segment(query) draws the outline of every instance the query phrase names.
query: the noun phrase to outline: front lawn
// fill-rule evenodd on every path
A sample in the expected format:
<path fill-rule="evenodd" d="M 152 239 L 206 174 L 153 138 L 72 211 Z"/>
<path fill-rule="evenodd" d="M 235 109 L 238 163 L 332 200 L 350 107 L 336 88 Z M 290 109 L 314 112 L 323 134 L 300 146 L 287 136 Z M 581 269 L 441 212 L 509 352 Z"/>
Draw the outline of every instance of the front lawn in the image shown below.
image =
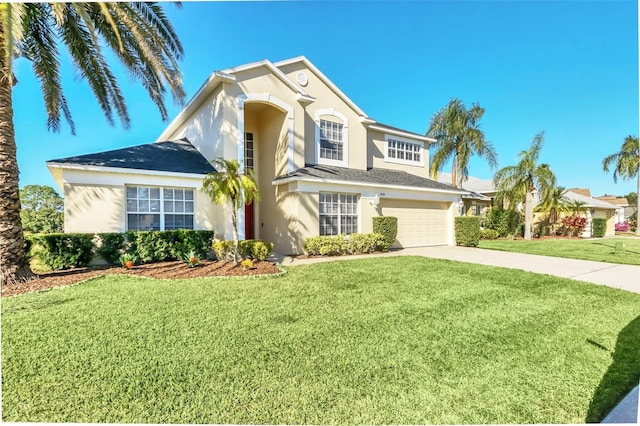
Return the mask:
<path fill-rule="evenodd" d="M 621 264 L 640 265 L 640 238 L 619 237 L 621 238 L 593 239 L 549 239 L 541 240 L 535 239 L 530 241 L 520 240 L 480 240 L 480 248 L 549 256 L 578 259 Z M 616 242 L 623 242 L 626 246 L 626 251 L 622 253 L 615 253 Z"/>
<path fill-rule="evenodd" d="M 553 277 L 512 270 L 417 257 L 390 257 L 325 263 L 296 267 L 280 278 L 160 280 L 128 276 L 107 276 L 71 287 L 2 299 L 2 420 L 14 422 L 49 422 L 322 424 L 580 423 L 599 420 L 640 378 L 640 360 L 637 355 L 640 338 L 640 294 Z"/>

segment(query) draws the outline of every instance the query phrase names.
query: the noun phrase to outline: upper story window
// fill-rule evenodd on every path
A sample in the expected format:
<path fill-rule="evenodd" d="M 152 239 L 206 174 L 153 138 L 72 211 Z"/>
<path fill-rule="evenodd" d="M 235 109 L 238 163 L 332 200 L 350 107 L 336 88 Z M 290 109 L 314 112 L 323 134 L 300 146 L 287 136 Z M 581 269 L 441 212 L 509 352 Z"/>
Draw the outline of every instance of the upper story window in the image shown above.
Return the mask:
<path fill-rule="evenodd" d="M 344 146 L 343 141 L 343 124 L 325 120 L 320 120 L 320 158 L 334 160 L 343 161 L 344 156 L 343 153 Z"/>
<path fill-rule="evenodd" d="M 422 166 L 424 165 L 423 150 L 423 144 L 419 142 L 414 142 L 394 137 L 386 136 L 386 144 L 385 161 L 413 165 Z"/>
<path fill-rule="evenodd" d="M 335 166 L 348 167 L 348 118 L 334 109 L 329 109 L 322 109 L 315 112 L 316 132 L 316 159 L 317 164 L 335 165 Z"/>
<path fill-rule="evenodd" d="M 166 188 L 142 186 L 126 186 L 126 195 L 127 229 L 142 231 L 188 229 L 194 229 L 194 189 L 176 188 Z"/>

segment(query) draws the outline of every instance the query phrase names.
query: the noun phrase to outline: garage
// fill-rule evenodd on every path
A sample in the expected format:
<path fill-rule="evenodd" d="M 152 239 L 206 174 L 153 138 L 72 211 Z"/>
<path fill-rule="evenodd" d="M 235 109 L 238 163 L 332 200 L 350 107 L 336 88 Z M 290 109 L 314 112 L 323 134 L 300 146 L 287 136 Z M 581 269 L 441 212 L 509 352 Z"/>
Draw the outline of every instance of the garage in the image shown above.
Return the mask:
<path fill-rule="evenodd" d="M 449 203 L 441 202 L 435 202 L 385 199 L 380 201 L 381 215 L 398 217 L 398 230 L 397 241 L 395 247 L 412 247 L 434 245 L 448 245 L 448 211 Z"/>

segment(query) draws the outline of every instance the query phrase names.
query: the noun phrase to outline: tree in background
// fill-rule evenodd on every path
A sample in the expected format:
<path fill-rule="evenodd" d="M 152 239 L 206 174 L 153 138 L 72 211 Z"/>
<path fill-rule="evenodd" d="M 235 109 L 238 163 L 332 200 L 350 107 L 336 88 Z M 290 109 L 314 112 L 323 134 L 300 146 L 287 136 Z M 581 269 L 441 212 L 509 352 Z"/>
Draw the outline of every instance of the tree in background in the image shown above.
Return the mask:
<path fill-rule="evenodd" d="M 64 222 L 64 208 L 63 199 L 54 189 L 49 186 L 37 185 L 27 185 L 20 190 L 21 216 L 24 231 L 34 233 L 48 233 L 63 232 Z"/>
<path fill-rule="evenodd" d="M 544 212 L 548 213 L 548 224 L 551 228 L 551 232 L 555 234 L 555 227 L 558 221 L 559 217 L 558 218 L 559 213 L 563 213 L 568 211 L 568 201 L 565 197 L 566 192 L 567 192 L 565 188 L 561 186 L 555 186 L 547 189 L 541 194 L 541 200 L 534 210 L 537 212 Z"/>
<path fill-rule="evenodd" d="M 212 163 L 217 171 L 212 173 L 207 174 L 203 182 L 202 190 L 211 198 L 214 203 L 223 205 L 227 203 L 231 204 L 231 212 L 233 232 L 234 252 L 234 262 L 238 264 L 238 221 L 237 216 L 238 210 L 246 205 L 250 204 L 255 200 L 259 200 L 260 194 L 251 169 L 246 169 L 241 174 L 240 165 L 237 160 L 233 160 L 216 159 Z"/>
<path fill-rule="evenodd" d="M 484 132 L 480 128 L 480 120 L 486 111 L 476 103 L 472 104 L 471 109 L 467 109 L 462 101 L 454 98 L 431 118 L 431 123 L 426 135 L 438 141 L 431 146 L 435 149 L 431 156 L 430 168 L 433 179 L 437 179 L 437 174 L 443 167 L 446 162 L 452 159 L 452 186 L 461 187 L 463 181 L 467 179 L 469 174 L 468 166 L 471 156 L 477 155 L 485 159 L 493 169 L 497 166 L 497 154 L 491 143 L 485 140 Z"/>
<path fill-rule="evenodd" d="M 639 138 L 634 136 L 628 135 L 623 142 L 620 151 L 604 158 L 602 162 L 602 167 L 605 172 L 609 172 L 613 166 L 613 177 L 615 183 L 619 175 L 625 180 L 637 178 L 637 190 L 636 194 L 640 191 L 640 145 Z M 636 214 L 640 209 L 640 201 L 636 195 Z M 636 233 L 640 236 L 640 227 L 636 227 Z"/>
<path fill-rule="evenodd" d="M 129 127 L 130 121 L 124 98 L 105 56 L 108 49 L 145 89 L 159 110 L 163 120 L 169 119 L 164 100 L 168 87 L 176 101 L 182 104 L 185 95 L 177 62 L 183 55 L 183 48 L 159 3 L 128 2 L 124 3 L 5 3 L 0 5 L 0 282 L 26 280 L 33 277 L 24 249 L 15 136 L 13 120 L 12 89 L 17 82 L 13 74 L 13 64 L 16 58 L 24 58 L 31 62 L 33 71 L 40 84 L 48 118 L 47 125 L 50 130 L 59 131 L 62 116 L 74 134 L 74 123 L 61 85 L 59 44 L 65 46 L 80 78 L 87 81 L 109 124 L 114 124 L 114 116 L 118 117 L 125 129 Z"/>
<path fill-rule="evenodd" d="M 544 131 L 535 136 L 529 149 L 521 151 L 518 155 L 519 161 L 516 165 L 505 167 L 497 171 L 494 177 L 494 183 L 498 192 L 496 198 L 498 205 L 503 205 L 506 201 L 511 208 L 516 208 L 519 203 L 524 203 L 524 213 L 525 219 L 524 240 L 531 240 L 532 236 L 533 208 L 533 192 L 537 190 L 542 194 L 547 193 L 556 186 L 556 179 L 548 164 L 538 164 L 539 158 L 544 141 Z"/>

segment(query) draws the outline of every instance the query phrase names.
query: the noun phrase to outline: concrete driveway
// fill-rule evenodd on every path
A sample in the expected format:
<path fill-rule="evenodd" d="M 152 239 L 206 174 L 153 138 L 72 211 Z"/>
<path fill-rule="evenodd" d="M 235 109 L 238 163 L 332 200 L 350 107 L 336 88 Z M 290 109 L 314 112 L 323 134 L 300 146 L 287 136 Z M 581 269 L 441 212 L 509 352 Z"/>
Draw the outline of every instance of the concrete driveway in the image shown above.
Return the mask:
<path fill-rule="evenodd" d="M 384 257 L 388 256 L 409 255 L 421 256 L 516 269 L 568 278 L 616 288 L 640 294 L 640 266 L 626 265 L 527 254 L 454 246 L 427 247 L 407 248 L 381 254 L 355 256 L 302 259 L 287 257 L 280 258 L 283 265 L 290 266 L 346 259 L 369 258 L 376 256 Z"/>

